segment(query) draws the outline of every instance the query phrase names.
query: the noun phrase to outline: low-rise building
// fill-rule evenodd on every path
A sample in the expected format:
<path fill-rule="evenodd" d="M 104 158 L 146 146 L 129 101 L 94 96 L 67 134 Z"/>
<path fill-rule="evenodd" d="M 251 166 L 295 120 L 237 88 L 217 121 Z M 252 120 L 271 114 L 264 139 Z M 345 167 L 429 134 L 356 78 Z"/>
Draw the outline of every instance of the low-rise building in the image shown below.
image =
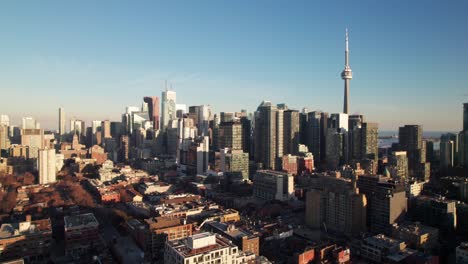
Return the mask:
<path fill-rule="evenodd" d="M 392 232 L 392 237 L 404 241 L 410 247 L 416 249 L 431 249 L 435 247 L 438 241 L 439 233 L 438 229 L 423 225 L 417 222 L 405 222 L 399 225 L 394 223 L 393 227 Z"/>
<path fill-rule="evenodd" d="M 155 218 L 147 219 L 145 220 L 147 227 L 149 231 L 149 235 L 146 248 L 149 254 L 154 258 L 163 255 L 165 242 L 168 241 L 172 241 L 182 239 L 191 236 L 193 228 L 192 224 L 188 224 L 185 219 L 181 218 L 161 217 L 157 217 Z"/>
<path fill-rule="evenodd" d="M 379 263 L 383 263 L 387 261 L 387 256 L 400 252 L 406 249 L 406 245 L 403 241 L 391 238 L 381 234 L 364 239 L 361 243 L 360 255 L 365 259 L 371 262 Z"/>
<path fill-rule="evenodd" d="M 88 253 L 92 249 L 97 249 L 102 242 L 99 233 L 99 223 L 95 217 L 92 213 L 88 213 L 77 215 L 64 217 L 65 239 L 65 246 L 66 256 L 79 257 Z"/>
<path fill-rule="evenodd" d="M 49 259 L 50 249 L 52 241 L 52 229 L 50 219 L 47 219 L 31 221 L 30 217 L 28 216 L 25 222 L 9 223 L 5 223 L 0 226 L 0 261 L 3 261 L 22 258 L 28 261 L 28 263 L 47 263 Z"/>
<path fill-rule="evenodd" d="M 166 241 L 166 248 L 164 256 L 164 264 L 206 264 L 210 263 L 231 264 L 248 263 L 249 259 L 255 261 L 255 255 L 248 255 L 244 254 L 233 244 L 227 239 L 219 235 L 212 234 L 207 232 L 194 235 L 182 240 L 170 241 Z"/>
<path fill-rule="evenodd" d="M 237 228 L 232 224 L 217 222 L 210 222 L 205 225 L 206 229 L 212 232 L 217 233 L 229 239 L 244 252 L 250 252 L 256 255 L 260 255 L 260 239 L 258 235 L 250 231 L 243 228 Z"/>

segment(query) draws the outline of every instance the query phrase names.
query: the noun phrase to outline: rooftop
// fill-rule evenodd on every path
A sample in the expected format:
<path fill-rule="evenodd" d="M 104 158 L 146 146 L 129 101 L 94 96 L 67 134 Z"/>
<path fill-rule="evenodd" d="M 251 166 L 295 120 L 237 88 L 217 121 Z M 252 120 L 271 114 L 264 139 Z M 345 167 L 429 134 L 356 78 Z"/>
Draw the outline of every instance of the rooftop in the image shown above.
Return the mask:
<path fill-rule="evenodd" d="M 185 239 L 173 241 L 168 241 L 169 246 L 179 253 L 181 256 L 185 258 L 207 253 L 212 251 L 217 250 L 228 247 L 234 246 L 230 241 L 225 238 L 224 237 L 207 232 L 194 235 Z"/>
<path fill-rule="evenodd" d="M 26 235 L 30 235 L 39 234 L 43 232 L 51 232 L 51 224 L 50 219 L 45 219 L 41 220 L 33 221 L 29 222 L 25 221 L 26 222 L 8 223 L 2 224 L 0 228 L 0 239 L 4 239 L 17 236 Z"/>
<path fill-rule="evenodd" d="M 405 249 L 389 255 L 387 257 L 388 259 L 393 261 L 397 263 L 399 263 L 408 257 L 416 253 L 418 251 L 411 249 L 407 248 Z"/>
<path fill-rule="evenodd" d="M 417 235 L 421 235 L 429 233 L 433 233 L 438 231 L 438 229 L 429 226 L 423 225 L 418 222 L 405 222 L 399 225 L 395 225 L 395 227 L 398 231 Z"/>
<path fill-rule="evenodd" d="M 66 216 L 64 217 L 65 229 L 78 227 L 85 226 L 96 226 L 96 228 L 99 224 L 93 213 L 87 213 L 86 214 L 82 214 L 74 216 Z"/>
<path fill-rule="evenodd" d="M 402 241 L 388 237 L 382 234 L 377 234 L 379 235 L 374 235 L 376 236 L 366 238 L 365 241 L 366 242 L 369 244 L 376 245 L 382 247 L 388 248 L 393 247 L 398 245 L 403 242 Z"/>

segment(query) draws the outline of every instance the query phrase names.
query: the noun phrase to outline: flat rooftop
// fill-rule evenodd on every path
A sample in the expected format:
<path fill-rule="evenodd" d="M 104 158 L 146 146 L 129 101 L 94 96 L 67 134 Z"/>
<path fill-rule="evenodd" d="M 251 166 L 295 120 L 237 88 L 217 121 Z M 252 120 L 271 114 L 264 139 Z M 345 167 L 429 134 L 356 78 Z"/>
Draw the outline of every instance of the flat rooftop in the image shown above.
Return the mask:
<path fill-rule="evenodd" d="M 211 233 L 207 232 L 206 233 L 196 234 L 191 237 L 180 240 L 172 241 L 167 242 L 171 248 L 172 248 L 180 255 L 184 258 L 191 257 L 196 255 L 205 254 L 205 253 L 229 247 L 234 245 L 230 241 L 223 237 L 219 235 L 215 235 Z M 193 248 L 189 246 L 190 244 L 189 239 L 195 240 L 201 240 L 208 239 L 212 236 L 215 236 L 215 244 L 210 244 L 206 246 L 197 248 Z"/>
<path fill-rule="evenodd" d="M 401 232 L 409 233 L 417 235 L 422 235 L 428 233 L 433 233 L 438 231 L 438 229 L 429 226 L 423 225 L 417 222 L 405 222 L 395 227 L 397 230 Z"/>
<path fill-rule="evenodd" d="M 402 241 L 388 237 L 382 234 L 377 234 L 379 235 L 374 235 L 376 236 L 366 238 L 365 240 L 368 244 L 377 245 L 388 248 L 393 247 L 399 245 Z"/>
<path fill-rule="evenodd" d="M 0 230 L 0 239 L 4 239 L 17 236 L 26 235 L 30 235 L 39 234 L 43 232 L 52 232 L 50 219 L 42 219 L 44 220 L 39 220 L 28 222 L 6 223 L 1 225 Z"/>
<path fill-rule="evenodd" d="M 86 213 L 86 214 L 82 214 L 74 216 L 65 216 L 64 218 L 65 228 L 72 228 L 84 226 L 98 226 L 99 224 L 93 213 Z"/>

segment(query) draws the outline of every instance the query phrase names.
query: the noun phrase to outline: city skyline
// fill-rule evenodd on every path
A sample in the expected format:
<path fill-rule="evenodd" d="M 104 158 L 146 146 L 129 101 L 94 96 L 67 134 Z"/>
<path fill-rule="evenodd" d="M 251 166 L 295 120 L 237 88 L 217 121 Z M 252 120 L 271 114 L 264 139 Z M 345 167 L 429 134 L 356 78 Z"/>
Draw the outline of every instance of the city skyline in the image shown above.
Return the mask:
<path fill-rule="evenodd" d="M 37 6 L 33 4 L 23 7 L 12 4 L 3 4 L 0 27 L 6 40 L 0 54 L 3 61 L 0 71 L 0 85 L 10 98 L 0 106 L 0 113 L 9 115 L 12 124 L 19 124 L 22 117 L 33 116 L 47 129 L 57 130 L 57 108 L 64 106 L 68 120 L 74 117 L 85 120 L 89 124 L 91 120 L 119 120 L 127 105 L 141 106 L 143 96 L 161 96 L 166 79 L 178 94 L 178 102 L 190 105 L 210 104 L 215 112 L 247 110 L 252 113 L 263 100 L 285 104 L 294 109 L 322 110 L 332 113 L 340 113 L 343 106 L 343 84 L 339 74 L 343 68 L 343 41 L 345 26 L 350 28 L 350 54 L 355 75 L 350 93 L 350 114 L 359 113 L 366 116 L 367 121 L 379 123 L 380 131 L 396 131 L 402 124 L 422 124 L 425 131 L 458 131 L 462 128 L 460 107 L 465 100 L 466 86 L 462 80 L 466 61 L 458 58 L 468 55 L 465 47 L 468 40 L 461 27 L 468 21 L 463 12 L 468 4 L 464 2 L 447 4 L 435 3 L 420 8 L 422 1 L 382 3 L 366 2 L 359 6 L 340 7 L 341 1 L 320 6 L 305 1 L 292 4 L 264 2 L 219 5 L 214 2 L 178 4 L 146 3 L 136 6 L 121 5 L 110 8 L 104 3 L 69 6 L 46 1 Z M 393 11 L 400 19 L 395 22 L 381 14 Z M 214 25 L 213 21 L 220 21 L 222 25 Z"/>

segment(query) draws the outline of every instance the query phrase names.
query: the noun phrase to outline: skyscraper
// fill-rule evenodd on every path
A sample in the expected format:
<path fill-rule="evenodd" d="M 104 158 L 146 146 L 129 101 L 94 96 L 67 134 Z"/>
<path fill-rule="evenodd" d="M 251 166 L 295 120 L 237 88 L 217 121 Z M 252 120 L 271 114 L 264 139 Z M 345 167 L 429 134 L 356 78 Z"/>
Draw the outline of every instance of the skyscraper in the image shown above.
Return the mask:
<path fill-rule="evenodd" d="M 242 142 L 242 125 L 240 122 L 236 122 L 230 121 L 232 122 L 223 122 L 219 125 L 218 140 L 218 145 L 219 149 L 229 148 L 235 150 L 241 150 L 243 149 Z"/>
<path fill-rule="evenodd" d="M 0 124 L 0 150 L 5 149 L 11 148 L 10 147 L 10 142 L 8 134 L 8 126 L 4 125 L 5 124 Z"/>
<path fill-rule="evenodd" d="M 388 178 L 383 178 L 380 176 L 359 176 L 357 183 L 360 193 L 364 193 L 368 201 L 367 210 L 367 224 L 371 232 L 378 233 L 390 234 L 393 224 L 403 220 L 407 210 L 407 199 L 404 185 L 390 182 Z"/>
<path fill-rule="evenodd" d="M 346 28 L 346 36 L 345 41 L 346 45 L 345 50 L 345 68 L 341 74 L 341 76 L 344 81 L 344 104 L 343 113 L 348 114 L 349 112 L 349 91 L 350 81 L 352 78 L 352 71 L 349 65 L 349 59 L 348 38 L 348 31 Z"/>
<path fill-rule="evenodd" d="M 372 123 L 366 122 L 362 124 L 362 152 L 361 150 L 362 159 L 369 159 L 378 160 L 378 124 L 376 123 Z"/>
<path fill-rule="evenodd" d="M 468 176 L 468 103 L 464 103 L 463 108 L 464 109 L 463 116 L 463 130 L 460 134 L 460 138 L 459 139 L 460 145 L 463 149 L 458 150 L 460 154 L 459 157 L 459 163 L 463 165 L 464 167 L 464 174 L 467 178 Z"/>
<path fill-rule="evenodd" d="M 159 118 L 160 110 L 159 101 L 159 97 L 155 96 L 146 96 L 148 97 L 144 97 L 144 102 L 148 104 L 148 110 L 150 118 L 150 119 L 153 123 L 153 128 L 156 130 L 158 130 L 160 126 L 159 123 L 160 122 Z"/>
<path fill-rule="evenodd" d="M 45 184 L 52 183 L 56 181 L 56 158 L 55 149 L 42 149 L 38 151 L 38 163 L 39 179 L 39 183 L 41 184 Z"/>
<path fill-rule="evenodd" d="M 441 173 L 445 174 L 450 169 L 454 166 L 454 150 L 456 145 L 454 141 L 447 135 L 443 135 L 441 136 L 440 147 L 440 167 Z"/>
<path fill-rule="evenodd" d="M 468 131 L 468 103 L 464 103 L 463 108 L 464 108 L 463 117 L 463 131 Z"/>
<path fill-rule="evenodd" d="M 283 154 L 298 154 L 298 147 L 300 140 L 300 128 L 299 111 L 295 110 L 286 110 L 284 113 L 283 123 L 284 121 L 283 130 L 284 130 L 283 135 L 284 140 L 283 141 L 283 150 L 284 148 Z"/>
<path fill-rule="evenodd" d="M 103 122 L 102 120 L 101 129 L 103 138 L 111 138 L 112 136 L 111 137 L 110 121 L 108 120 L 104 120 Z"/>
<path fill-rule="evenodd" d="M 61 142 L 63 138 L 63 136 L 66 132 L 65 117 L 65 112 L 63 107 L 60 107 L 59 110 L 59 138 Z"/>
<path fill-rule="evenodd" d="M 278 113 L 277 107 L 268 101 L 263 101 L 259 106 L 255 114 L 254 142 L 254 155 L 256 163 L 261 163 L 261 167 L 268 169 L 275 169 L 276 165 L 276 159 L 277 155 L 276 144 L 277 138 L 276 127 L 277 111 Z"/>
<path fill-rule="evenodd" d="M 392 154 L 389 158 L 389 164 L 388 169 L 392 178 L 399 180 L 404 180 L 408 178 L 408 160 L 406 151 L 394 151 L 396 152 L 392 152 Z"/>
<path fill-rule="evenodd" d="M 170 120 L 175 119 L 176 119 L 176 92 L 174 91 L 170 91 L 166 89 L 166 90 L 162 92 L 162 108 L 161 123 L 161 127 L 164 131 L 166 129 Z"/>
<path fill-rule="evenodd" d="M 425 149 L 426 145 L 423 144 L 422 135 L 422 126 L 418 125 L 407 125 L 399 128 L 399 143 L 401 150 L 406 151 L 408 156 L 409 177 L 413 177 L 418 178 L 422 180 L 427 180 L 429 172 L 427 170 L 428 167 L 426 163 L 426 153 Z"/>

